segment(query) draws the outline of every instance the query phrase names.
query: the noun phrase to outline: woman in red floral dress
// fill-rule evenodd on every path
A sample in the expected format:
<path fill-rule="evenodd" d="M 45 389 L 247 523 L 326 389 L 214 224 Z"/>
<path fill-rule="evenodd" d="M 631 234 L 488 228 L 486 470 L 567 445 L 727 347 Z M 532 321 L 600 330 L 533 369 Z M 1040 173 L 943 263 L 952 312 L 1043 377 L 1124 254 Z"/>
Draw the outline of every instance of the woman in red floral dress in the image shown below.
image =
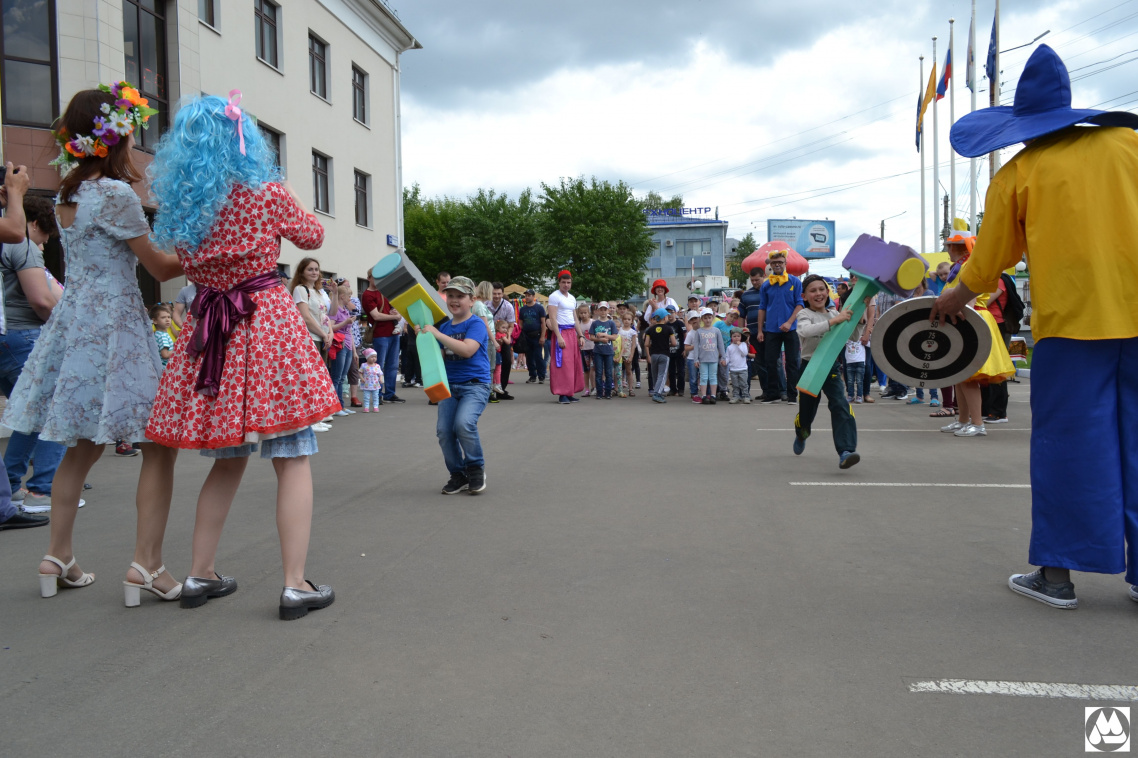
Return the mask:
<path fill-rule="evenodd" d="M 278 478 L 277 519 L 285 575 L 279 617 L 290 620 L 331 604 L 335 597 L 330 586 L 308 583 L 304 571 L 311 528 L 313 493 L 309 456 L 318 451 L 311 424 L 340 409 L 327 372 L 286 289 L 281 286 L 276 267 L 283 237 L 305 251 L 320 247 L 324 229 L 279 176 L 272 150 L 255 125 L 237 108 L 231 94 L 230 103 L 218 97 L 200 97 L 178 111 L 173 128 L 163 137 L 151 169 L 151 190 L 160 205 L 154 233 L 157 243 L 174 249 L 198 292 L 162 380 L 146 432 L 149 439 L 174 448 L 197 449 L 216 460 L 199 496 L 193 540 L 191 570 L 182 590 L 181 605 L 192 608 L 236 591 L 236 580 L 216 573 L 214 562 L 224 523 L 250 455 L 260 447 L 262 458 L 271 458 Z"/>

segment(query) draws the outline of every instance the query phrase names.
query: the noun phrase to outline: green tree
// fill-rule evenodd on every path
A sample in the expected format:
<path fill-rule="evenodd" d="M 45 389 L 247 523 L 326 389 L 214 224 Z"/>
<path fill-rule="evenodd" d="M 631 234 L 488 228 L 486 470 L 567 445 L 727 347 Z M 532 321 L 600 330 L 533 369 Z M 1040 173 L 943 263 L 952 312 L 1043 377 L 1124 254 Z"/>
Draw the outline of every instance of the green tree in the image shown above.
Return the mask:
<path fill-rule="evenodd" d="M 609 298 L 622 299 L 645 288 L 644 269 L 653 247 L 649 230 L 645 221 L 642 202 L 633 197 L 628 185 L 580 177 L 573 179 L 562 178 L 557 186 L 542 183 L 541 212 L 538 216 L 538 251 L 544 266 L 543 275 L 553 282 L 559 269 L 568 268 L 574 276 L 574 291 L 591 299 Z"/>
<path fill-rule="evenodd" d="M 541 284 L 544 279 L 537 253 L 537 222 L 538 208 L 529 189 L 524 190 L 514 202 L 505 195 L 481 189 L 474 195 L 470 196 L 463 206 L 457 224 L 461 244 L 456 267 L 462 275 L 468 276 L 476 282 L 483 280 L 534 286 Z"/>
<path fill-rule="evenodd" d="M 408 255 L 425 277 L 433 281 L 438 272 L 444 270 L 456 273 L 453 269 L 457 268 L 462 247 L 460 228 L 463 206 L 456 200 L 445 197 L 423 201 L 418 183 L 403 189 L 404 230 L 404 246 Z"/>
<path fill-rule="evenodd" d="M 728 278 L 734 282 L 743 282 L 748 279 L 749 274 L 743 271 L 741 265 L 743 260 L 757 249 L 758 245 L 752 233 L 748 232 L 736 245 L 734 253 L 728 251 L 726 271 Z"/>
<path fill-rule="evenodd" d="M 683 207 L 683 199 L 682 195 L 674 195 L 670 200 L 664 200 L 663 197 L 654 191 L 649 191 L 645 197 L 640 200 L 641 209 L 673 209 L 677 210 Z"/>

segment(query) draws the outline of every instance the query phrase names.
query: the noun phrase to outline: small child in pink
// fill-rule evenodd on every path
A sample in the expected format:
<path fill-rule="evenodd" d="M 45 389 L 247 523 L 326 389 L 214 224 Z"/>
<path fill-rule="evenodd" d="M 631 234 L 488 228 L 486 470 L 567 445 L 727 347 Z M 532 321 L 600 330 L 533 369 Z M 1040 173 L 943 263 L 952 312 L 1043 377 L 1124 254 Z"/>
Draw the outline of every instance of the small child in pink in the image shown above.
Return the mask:
<path fill-rule="evenodd" d="M 360 369 L 360 390 L 363 394 L 363 412 L 367 413 L 374 409 L 378 413 L 378 408 L 381 403 L 380 394 L 382 389 L 383 375 L 382 369 L 377 362 L 377 352 L 369 347 L 362 352 L 366 362 Z"/>

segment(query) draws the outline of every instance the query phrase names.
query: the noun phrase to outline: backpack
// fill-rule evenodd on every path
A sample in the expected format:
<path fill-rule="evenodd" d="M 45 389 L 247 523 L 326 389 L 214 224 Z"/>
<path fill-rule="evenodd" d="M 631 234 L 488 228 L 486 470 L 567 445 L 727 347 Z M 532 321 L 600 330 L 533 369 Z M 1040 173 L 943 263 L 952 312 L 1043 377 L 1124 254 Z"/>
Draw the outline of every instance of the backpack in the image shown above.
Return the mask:
<path fill-rule="evenodd" d="M 1010 275 L 1003 273 L 1000 278 L 1004 282 L 1006 293 L 1006 300 L 1002 310 L 1004 321 L 1003 330 L 1009 334 L 1018 334 L 1021 329 L 1021 323 L 1025 310 L 1024 304 L 1019 294 L 1015 281 Z"/>

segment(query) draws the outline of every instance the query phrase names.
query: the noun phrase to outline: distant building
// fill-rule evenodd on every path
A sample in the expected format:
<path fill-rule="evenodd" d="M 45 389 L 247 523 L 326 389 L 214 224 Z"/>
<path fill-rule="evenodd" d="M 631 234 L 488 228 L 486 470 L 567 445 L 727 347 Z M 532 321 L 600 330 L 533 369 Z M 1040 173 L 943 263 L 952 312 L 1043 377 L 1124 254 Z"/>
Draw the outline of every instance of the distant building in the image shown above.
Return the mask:
<path fill-rule="evenodd" d="M 728 222 L 710 218 L 695 217 L 700 213 L 688 213 L 673 215 L 655 215 L 650 211 L 645 215 L 656 248 L 646 264 L 645 279 L 648 284 L 657 279 L 664 278 L 676 300 L 687 297 L 693 277 L 703 283 L 705 292 L 712 286 L 726 286 L 725 254 L 728 249 L 727 234 Z M 685 209 L 711 215 L 711 209 Z"/>
<path fill-rule="evenodd" d="M 29 166 L 34 193 L 53 195 L 58 187 L 58 175 L 47 164 L 59 153 L 49 130 L 75 92 L 126 78 L 160 111 L 137 137 L 136 164 L 149 166 L 157 140 L 170 127 L 180 99 L 202 93 L 226 97 L 233 88 L 245 93 L 241 105 L 278 149 L 282 169 L 306 204 L 318 215 L 326 230 L 325 244 L 316 254 L 327 273 L 346 277 L 356 285 L 376 260 L 402 242 L 402 185 L 400 149 L 400 54 L 421 47 L 388 6 L 377 0 L 30 0 L 4 0 L 1 67 L 4 159 Z M 139 278 L 146 303 L 172 299 L 182 280 L 159 285 L 140 267 Z M 286 242 L 281 257 L 282 269 L 290 272 L 303 254 Z M 47 254 L 49 269 L 64 275 L 57 243 Z M 145 186 L 135 186 L 149 212 L 154 211 Z"/>

